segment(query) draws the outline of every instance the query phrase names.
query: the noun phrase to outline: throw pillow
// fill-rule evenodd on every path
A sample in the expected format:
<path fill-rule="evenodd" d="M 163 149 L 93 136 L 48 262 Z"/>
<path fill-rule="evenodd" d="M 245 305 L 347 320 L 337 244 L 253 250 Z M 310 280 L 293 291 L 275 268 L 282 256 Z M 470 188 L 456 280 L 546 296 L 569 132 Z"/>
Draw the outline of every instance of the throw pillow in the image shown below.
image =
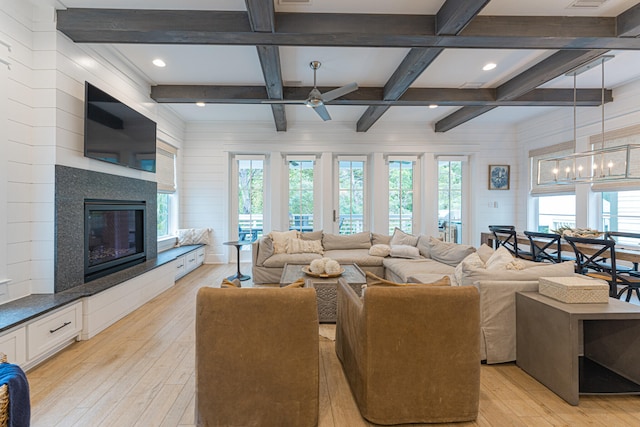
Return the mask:
<path fill-rule="evenodd" d="M 380 244 L 388 245 L 390 244 L 391 236 L 381 234 L 377 233 L 372 233 L 371 237 L 372 243 L 373 245 Z"/>
<path fill-rule="evenodd" d="M 452 286 L 461 286 L 462 280 L 463 268 L 468 268 L 466 269 L 475 268 L 485 268 L 485 264 L 482 260 L 478 253 L 472 253 L 466 257 L 456 266 L 452 282 Z"/>
<path fill-rule="evenodd" d="M 287 252 L 287 244 L 289 239 L 296 238 L 298 237 L 298 231 L 294 230 L 283 232 L 277 231 L 273 231 L 269 233 L 269 237 L 273 240 L 273 244 L 274 254 L 285 253 Z"/>
<path fill-rule="evenodd" d="M 418 238 L 417 245 L 416 245 L 421 255 L 426 258 L 431 258 L 430 253 L 430 249 L 429 242 L 430 236 L 424 235 L 420 235 Z"/>
<path fill-rule="evenodd" d="M 421 258 L 418 248 L 414 246 L 406 245 L 391 245 L 390 255 L 391 257 L 402 258 L 417 259 Z"/>
<path fill-rule="evenodd" d="M 418 241 L 418 237 L 404 232 L 400 228 L 396 227 L 390 241 L 390 246 L 399 245 L 407 245 L 415 247 Z"/>
<path fill-rule="evenodd" d="M 483 243 L 477 250 L 477 252 L 481 260 L 485 263 L 487 262 L 487 261 L 491 256 L 495 252 L 493 248 L 492 248 L 486 244 Z"/>
<path fill-rule="evenodd" d="M 514 258 L 508 250 L 502 246 L 501 246 L 492 254 L 485 264 L 485 269 L 491 270 L 506 269 L 506 266 L 514 261 Z"/>
<path fill-rule="evenodd" d="M 323 232 L 323 230 L 316 230 L 318 231 L 300 233 L 300 238 L 303 240 L 322 240 Z"/>
<path fill-rule="evenodd" d="M 239 288 L 241 287 L 241 283 L 239 279 L 235 279 L 231 281 L 226 278 L 224 278 L 221 284 L 221 288 Z"/>
<path fill-rule="evenodd" d="M 202 228 L 198 229 L 194 228 L 190 228 L 186 229 L 178 229 L 178 238 L 175 246 L 191 245 L 198 244 L 209 244 L 210 240 L 209 236 L 211 231 L 211 228 Z"/>
<path fill-rule="evenodd" d="M 368 271 L 366 272 L 367 280 L 367 286 L 396 286 L 400 287 L 419 286 L 450 286 L 450 280 L 448 276 L 444 276 L 438 280 L 431 283 L 399 283 L 383 279 Z"/>
<path fill-rule="evenodd" d="M 322 239 L 322 245 L 325 251 L 351 249 L 369 249 L 371 246 L 371 236 L 369 232 L 363 232 L 347 235 L 340 235 L 324 233 Z"/>
<path fill-rule="evenodd" d="M 292 283 L 288 285 L 281 287 L 284 288 L 300 288 L 304 287 L 305 281 L 304 277 L 298 279 Z"/>
<path fill-rule="evenodd" d="M 473 246 L 441 241 L 430 236 L 429 241 L 429 249 L 431 258 L 435 260 L 455 267 L 465 258 L 470 254 L 476 251 Z"/>
<path fill-rule="evenodd" d="M 384 257 L 389 256 L 391 252 L 391 248 L 389 245 L 385 244 L 374 244 L 369 250 L 369 255 L 374 256 Z"/>
<path fill-rule="evenodd" d="M 296 238 L 293 238 L 288 240 L 287 250 L 285 251 L 289 254 L 306 253 L 314 253 L 323 254 L 323 248 L 320 240 L 304 240 Z"/>
<path fill-rule="evenodd" d="M 258 266 L 262 266 L 264 263 L 264 261 L 271 257 L 274 254 L 273 241 L 269 236 L 265 236 L 261 238 L 258 244 L 258 253 L 256 263 Z"/>

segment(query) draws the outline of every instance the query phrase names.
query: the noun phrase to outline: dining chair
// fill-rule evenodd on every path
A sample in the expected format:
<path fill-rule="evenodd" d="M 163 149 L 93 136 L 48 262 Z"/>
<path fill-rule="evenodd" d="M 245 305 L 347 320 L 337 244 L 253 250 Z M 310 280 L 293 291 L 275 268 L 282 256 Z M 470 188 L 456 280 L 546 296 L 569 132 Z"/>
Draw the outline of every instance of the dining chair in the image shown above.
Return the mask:
<path fill-rule="evenodd" d="M 640 251 L 640 233 L 623 232 L 613 231 L 605 232 L 605 238 L 615 240 L 617 244 L 620 244 L 620 238 L 624 239 L 625 241 L 634 240 L 636 241 L 635 245 L 637 245 Z M 640 277 L 640 272 L 638 267 L 638 262 L 633 262 L 631 268 L 625 268 L 631 275 L 635 276 Z M 620 266 L 618 266 L 619 272 L 620 270 Z"/>
<path fill-rule="evenodd" d="M 559 263 L 564 261 L 575 260 L 575 258 L 562 254 L 561 243 L 562 235 L 555 233 L 548 233 L 528 231 L 524 231 L 524 233 L 529 239 L 533 261 L 540 262 L 546 262 Z"/>
<path fill-rule="evenodd" d="M 619 299 L 626 293 L 626 301 L 629 302 L 634 291 L 640 300 L 640 278 L 630 275 L 628 271 L 621 271 L 617 269 L 616 261 L 615 240 L 604 238 L 584 238 L 565 236 L 563 237 L 572 247 L 576 256 L 576 272 L 582 274 L 607 281 L 610 286 L 610 296 Z M 618 290 L 619 286 L 623 288 Z"/>
<path fill-rule="evenodd" d="M 514 257 L 532 260 L 534 255 L 530 252 L 522 250 L 518 246 L 517 236 L 515 226 L 491 225 L 490 224 L 489 229 L 493 234 L 495 239 L 495 249 L 497 249 L 501 246 L 505 247 Z"/>

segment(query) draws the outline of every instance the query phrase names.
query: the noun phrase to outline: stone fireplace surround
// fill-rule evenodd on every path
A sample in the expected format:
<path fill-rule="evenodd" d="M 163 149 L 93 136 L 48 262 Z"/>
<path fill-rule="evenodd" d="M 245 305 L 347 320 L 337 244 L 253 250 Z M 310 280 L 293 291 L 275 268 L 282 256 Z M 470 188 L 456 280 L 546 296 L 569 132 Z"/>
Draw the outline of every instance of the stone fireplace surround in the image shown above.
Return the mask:
<path fill-rule="evenodd" d="M 63 166 L 55 165 L 55 223 L 54 292 L 57 293 L 71 289 L 84 283 L 84 199 L 93 199 L 141 201 L 146 202 L 145 233 L 147 260 L 154 260 L 157 256 L 157 186 L 155 182 Z"/>

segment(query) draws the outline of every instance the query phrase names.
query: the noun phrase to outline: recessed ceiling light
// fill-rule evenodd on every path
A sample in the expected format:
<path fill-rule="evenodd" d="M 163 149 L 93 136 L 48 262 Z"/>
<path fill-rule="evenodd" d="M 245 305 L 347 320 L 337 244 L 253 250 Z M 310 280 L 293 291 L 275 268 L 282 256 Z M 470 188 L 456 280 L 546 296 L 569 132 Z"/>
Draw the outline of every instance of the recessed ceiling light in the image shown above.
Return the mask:
<path fill-rule="evenodd" d="M 157 58 L 152 61 L 153 64 L 158 67 L 165 67 L 166 65 L 166 63 L 161 59 Z"/>
<path fill-rule="evenodd" d="M 436 104 L 432 104 L 428 106 L 430 107 L 428 108 L 433 109 L 438 107 L 438 105 Z"/>
<path fill-rule="evenodd" d="M 494 63 L 488 63 L 482 68 L 484 71 L 488 71 L 493 69 L 496 68 L 496 64 Z"/>
<path fill-rule="evenodd" d="M 196 105 L 199 107 L 205 107 L 206 103 L 205 105 L 205 102 L 199 101 L 201 102 L 196 102 Z"/>

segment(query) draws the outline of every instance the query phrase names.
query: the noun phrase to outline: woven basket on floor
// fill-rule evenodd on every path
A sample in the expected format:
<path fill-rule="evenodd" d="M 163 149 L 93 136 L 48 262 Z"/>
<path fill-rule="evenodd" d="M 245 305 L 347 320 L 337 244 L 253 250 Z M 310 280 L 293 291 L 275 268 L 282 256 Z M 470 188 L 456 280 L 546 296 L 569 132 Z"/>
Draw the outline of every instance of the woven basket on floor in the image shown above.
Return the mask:
<path fill-rule="evenodd" d="M 0 427 L 6 427 L 8 424 L 8 409 L 9 403 L 8 388 L 6 384 L 3 384 L 0 388 Z M 0 363 L 6 363 L 7 361 L 6 355 L 0 353 Z"/>

